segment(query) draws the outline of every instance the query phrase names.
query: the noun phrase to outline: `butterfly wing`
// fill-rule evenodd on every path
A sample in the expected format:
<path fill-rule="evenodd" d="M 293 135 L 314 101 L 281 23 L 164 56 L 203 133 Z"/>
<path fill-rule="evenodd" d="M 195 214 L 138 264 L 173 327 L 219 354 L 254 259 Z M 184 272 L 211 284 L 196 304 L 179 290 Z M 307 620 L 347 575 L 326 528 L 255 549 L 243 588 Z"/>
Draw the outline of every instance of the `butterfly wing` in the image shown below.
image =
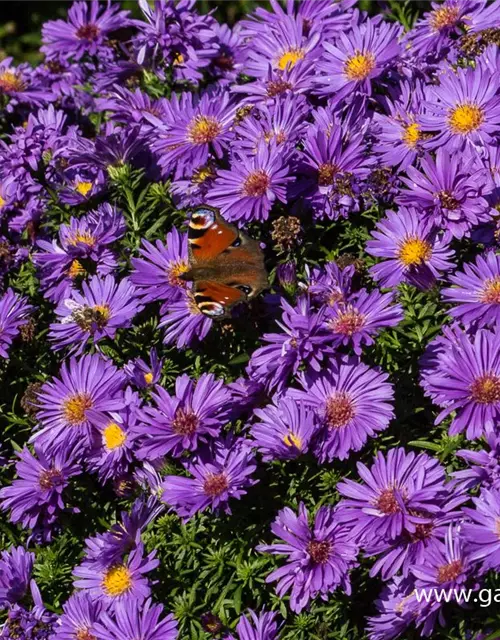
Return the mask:
<path fill-rule="evenodd" d="M 233 306 L 245 300 L 245 294 L 237 288 L 214 281 L 210 280 L 201 280 L 195 282 L 194 298 L 201 312 L 211 317 L 223 318 Z"/>
<path fill-rule="evenodd" d="M 238 241 L 240 235 L 238 229 L 224 220 L 216 210 L 209 207 L 203 206 L 194 211 L 190 220 L 188 234 L 188 239 L 190 259 L 192 266 L 213 260 Z"/>

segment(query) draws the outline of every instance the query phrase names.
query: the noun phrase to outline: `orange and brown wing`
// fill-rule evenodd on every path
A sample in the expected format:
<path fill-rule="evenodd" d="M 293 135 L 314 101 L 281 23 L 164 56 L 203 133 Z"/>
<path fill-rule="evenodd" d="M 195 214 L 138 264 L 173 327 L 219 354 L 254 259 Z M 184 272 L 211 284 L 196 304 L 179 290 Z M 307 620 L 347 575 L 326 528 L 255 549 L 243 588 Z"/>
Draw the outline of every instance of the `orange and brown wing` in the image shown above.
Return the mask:
<path fill-rule="evenodd" d="M 236 304 L 245 300 L 246 298 L 245 294 L 237 288 L 209 280 L 200 280 L 195 283 L 195 289 L 194 298 L 201 312 L 211 317 L 222 317 Z"/>
<path fill-rule="evenodd" d="M 189 223 L 188 238 L 190 258 L 193 265 L 202 262 L 206 262 L 212 260 L 222 253 L 236 242 L 239 237 L 239 233 L 236 227 L 226 222 L 220 215 L 217 210 L 206 206 L 201 206 L 193 212 Z"/>

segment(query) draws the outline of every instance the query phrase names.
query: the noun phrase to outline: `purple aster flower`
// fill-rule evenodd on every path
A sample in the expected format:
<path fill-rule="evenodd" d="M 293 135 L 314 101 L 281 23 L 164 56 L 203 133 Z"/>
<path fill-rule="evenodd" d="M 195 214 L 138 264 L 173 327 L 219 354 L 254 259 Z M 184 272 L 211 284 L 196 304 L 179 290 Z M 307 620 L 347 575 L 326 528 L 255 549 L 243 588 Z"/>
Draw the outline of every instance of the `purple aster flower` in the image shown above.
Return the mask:
<path fill-rule="evenodd" d="M 394 448 L 389 450 L 386 457 L 382 452 L 378 452 L 374 459 L 374 463 L 370 469 L 360 462 L 356 465 L 363 484 L 346 479 L 337 485 L 337 490 L 346 498 L 339 503 L 337 514 L 341 521 L 353 523 L 352 536 L 360 542 L 372 542 L 397 539 L 404 532 L 415 534 L 418 525 L 429 523 L 429 518 L 422 514 L 431 515 L 439 510 L 439 496 L 445 492 L 445 472 L 438 460 L 430 457 L 423 453 L 416 456 L 413 452 L 408 453 L 402 448 Z"/>
<path fill-rule="evenodd" d="M 148 389 L 159 383 L 161 377 L 163 365 L 163 359 L 158 358 L 157 352 L 154 348 L 150 350 L 149 359 L 149 363 L 140 358 L 135 358 L 122 367 L 128 378 L 130 384 L 134 385 L 138 389 Z"/>
<path fill-rule="evenodd" d="M 138 293 L 145 302 L 160 300 L 173 301 L 180 297 L 180 289 L 186 289 L 187 283 L 182 278 L 183 274 L 189 270 L 187 240 L 187 234 L 181 234 L 175 227 L 166 235 L 166 245 L 157 239 L 154 245 L 143 238 L 140 252 L 141 258 L 132 258 L 133 271 L 130 276 L 130 280 L 138 288 Z"/>
<path fill-rule="evenodd" d="M 480 574 L 491 570 L 498 571 L 500 564 L 500 541 L 498 533 L 500 518 L 500 491 L 496 489 L 483 489 L 478 498 L 472 498 L 475 509 L 464 508 L 464 513 L 469 517 L 470 521 L 465 521 L 461 531 L 470 561 L 480 563 Z"/>
<path fill-rule="evenodd" d="M 382 287 L 393 287 L 403 282 L 414 285 L 422 289 L 430 288 L 442 273 L 453 269 L 455 265 L 451 261 L 455 253 L 449 247 L 451 236 L 450 232 L 439 233 L 431 219 L 422 217 L 416 210 L 401 207 L 398 212 L 388 211 L 386 217 L 377 224 L 377 229 L 372 232 L 372 239 L 366 243 L 366 250 L 369 254 L 387 259 L 371 267 L 370 272 Z"/>
<path fill-rule="evenodd" d="M 237 24 L 232 30 L 228 25 L 216 23 L 213 28 L 217 37 L 218 51 L 216 56 L 211 59 L 211 63 L 209 69 L 211 75 L 218 79 L 219 83 L 226 83 L 236 80 L 239 73 L 243 71 L 248 55 L 248 50 L 244 45 L 243 38 L 241 34 L 241 30 Z"/>
<path fill-rule="evenodd" d="M 360 355 L 363 344 L 370 345 L 374 343 L 373 336 L 380 332 L 383 328 L 395 326 L 404 318 L 403 309 L 400 304 L 392 304 L 394 300 L 394 293 L 380 293 L 377 289 L 369 293 L 363 289 L 344 302 L 338 302 L 328 309 L 324 324 L 331 332 L 335 341 L 339 344 L 345 345 L 352 344 L 356 354 Z"/>
<path fill-rule="evenodd" d="M 211 446 L 200 451 L 194 458 L 192 462 L 186 463 L 186 468 L 192 477 L 166 476 L 162 485 L 163 492 L 161 498 L 170 507 L 182 518 L 188 519 L 198 512 L 203 511 L 209 507 L 214 512 L 222 511 L 230 515 L 231 511 L 228 503 L 230 499 L 239 499 L 247 493 L 246 488 L 258 482 L 251 477 L 256 468 L 255 459 L 250 447 L 250 442 L 242 439 L 234 441 L 230 437 L 225 440 L 217 440 L 212 442 Z"/>
<path fill-rule="evenodd" d="M 431 86 L 426 104 L 427 109 L 421 120 L 424 130 L 438 132 L 429 142 L 435 147 L 446 145 L 449 150 L 463 150 L 467 144 L 473 149 L 490 145 L 497 134 L 500 123 L 500 98 L 498 94 L 500 83 L 496 71 L 489 71 L 481 65 L 474 68 L 460 69 L 441 75 L 439 86 Z"/>
<path fill-rule="evenodd" d="M 136 424 L 138 419 L 138 410 L 140 406 L 140 400 L 138 394 L 127 387 L 123 401 L 123 407 L 120 411 L 112 412 L 105 416 L 97 411 L 95 415 L 92 409 L 88 410 L 89 418 L 98 433 L 94 437 L 91 450 L 88 452 L 87 463 L 90 470 L 98 472 L 100 478 L 103 482 L 126 474 L 129 470 L 137 444 Z"/>
<path fill-rule="evenodd" d="M 211 374 L 202 374 L 196 383 L 185 374 L 176 379 L 174 396 L 170 395 L 160 386 L 152 395 L 156 407 L 146 406 L 141 410 L 139 423 L 135 426 L 135 433 L 144 438 L 137 455 L 141 459 L 151 460 L 170 454 L 176 457 L 181 456 L 186 450 L 195 451 L 201 443 L 206 443 L 209 436 L 217 437 L 222 427 L 229 420 L 231 392 L 224 385 L 222 380 L 218 380 Z"/>
<path fill-rule="evenodd" d="M 240 640 L 278 640 L 278 624 L 276 620 L 276 613 L 263 611 L 258 615 L 253 611 L 249 611 L 250 615 L 250 620 L 247 616 L 242 615 L 236 627 L 237 639 Z M 234 636 L 228 635 L 224 640 L 236 640 Z"/>
<path fill-rule="evenodd" d="M 177 623 L 172 614 L 160 619 L 163 612 L 163 604 L 153 604 L 150 598 L 144 604 L 140 605 L 137 601 L 132 603 L 118 602 L 115 607 L 112 615 L 105 612 L 95 626 L 95 635 L 98 640 L 142 640 L 177 640 Z"/>
<path fill-rule="evenodd" d="M 135 316 L 144 307 L 139 303 L 134 285 L 126 278 L 117 283 L 111 274 L 103 278 L 94 276 L 87 282 L 82 283 L 83 292 L 71 291 L 71 296 L 62 300 L 55 310 L 60 322 L 50 324 L 49 339 L 53 340 L 55 351 L 71 345 L 70 353 L 81 354 L 89 340 L 94 344 L 105 338 L 115 338 L 117 329 L 130 327 Z"/>
<path fill-rule="evenodd" d="M 169 107 L 162 119 L 157 119 L 153 122 L 158 125 L 160 129 L 152 146 L 153 151 L 158 154 L 158 161 L 166 177 L 175 171 L 177 177 L 191 173 L 200 167 L 206 165 L 212 153 L 218 158 L 222 157 L 234 135 L 231 130 L 235 114 L 235 106 L 230 103 L 228 93 L 213 95 L 206 92 L 198 99 L 191 93 L 182 93 L 179 99 L 175 93 L 171 99 Z"/>
<path fill-rule="evenodd" d="M 0 96 L 3 106 L 8 100 L 7 111 L 12 112 L 19 103 L 25 103 L 32 106 L 41 106 L 54 99 L 55 97 L 53 93 L 45 88 L 36 77 L 33 68 L 27 63 L 16 66 L 12 65 L 13 57 L 6 57 L 0 63 Z"/>
<path fill-rule="evenodd" d="M 9 550 L 2 551 L 0 561 L 0 608 L 3 608 L 22 600 L 28 589 L 30 583 L 35 557 L 33 553 L 26 551 L 22 546 L 16 547 L 11 546 Z"/>
<path fill-rule="evenodd" d="M 322 369 L 320 373 L 301 375 L 299 380 L 303 387 L 302 391 L 291 389 L 291 395 L 313 408 L 321 429 L 317 433 L 315 452 L 320 462 L 331 461 L 335 458 L 344 459 L 348 457 L 350 451 L 359 451 L 366 443 L 367 439 L 386 429 L 394 414 L 392 403 L 394 396 L 393 386 L 387 382 L 388 375 L 378 370 L 372 369 L 355 358 L 343 361 L 331 359 Z"/>
<path fill-rule="evenodd" d="M 260 421 L 253 424 L 251 430 L 251 434 L 265 461 L 276 459 L 293 459 L 309 450 L 311 441 L 317 429 L 316 421 L 313 412 L 302 402 L 298 402 L 289 396 L 274 400 L 274 404 L 267 405 L 262 409 L 255 409 L 254 414 Z"/>
<path fill-rule="evenodd" d="M 34 253 L 32 257 L 35 264 L 39 267 L 41 284 L 46 296 L 52 301 L 59 302 L 69 295 L 70 290 L 76 282 L 94 272 L 101 276 L 106 276 L 117 268 L 117 259 L 109 246 L 124 236 L 126 227 L 123 216 L 117 209 L 106 203 L 79 219 L 71 218 L 68 225 L 62 224 L 59 229 L 59 242 L 40 240 L 36 243 L 40 251 Z"/>
<path fill-rule="evenodd" d="M 148 598 L 151 591 L 148 579 L 145 575 L 157 567 L 159 562 L 155 557 L 155 551 L 145 557 L 143 544 L 139 543 L 126 559 L 102 569 L 98 568 L 94 562 L 85 560 L 73 570 L 75 588 L 87 590 L 91 597 L 100 600 L 107 605 L 112 605 L 114 610 L 120 602 L 129 608 L 136 602 L 142 602 Z"/>
<path fill-rule="evenodd" d="M 393 166 L 399 166 L 399 171 L 403 171 L 415 162 L 416 158 L 422 155 L 423 142 L 421 114 L 423 110 L 424 96 L 424 85 L 417 82 L 414 86 L 407 81 L 402 81 L 399 88 L 400 94 L 395 98 L 385 98 L 383 105 L 387 113 L 381 114 L 375 112 L 373 120 L 376 127 L 376 136 L 374 150 L 381 154 L 381 161 L 384 165 Z"/>
<path fill-rule="evenodd" d="M 484 573 L 491 570 L 498 571 L 500 566 L 500 541 L 499 534 L 500 512 L 500 491 L 496 489 L 483 489 L 478 498 L 472 498 L 475 509 L 466 508 L 462 509 L 471 522 L 466 521 L 462 526 L 461 533 L 465 543 L 470 562 L 480 562 L 480 572 Z"/>
<path fill-rule="evenodd" d="M 282 320 L 276 322 L 284 333 L 272 333 L 263 335 L 262 340 L 268 344 L 259 348 L 253 353 L 247 369 L 250 378 L 265 385 L 268 390 L 275 390 L 282 391 L 291 376 L 296 374 L 302 366 L 319 371 L 328 353 L 333 352 L 329 345 L 331 339 L 324 327 L 324 312 L 313 312 L 307 297 L 301 296 L 294 308 L 282 298 L 281 305 L 283 311 Z"/>
<path fill-rule="evenodd" d="M 39 589 L 34 580 L 31 579 L 30 588 L 33 605 L 31 609 L 27 609 L 20 605 L 16 604 L 12 606 L 8 609 L 7 615 L 0 631 L 0 637 L 9 640 L 16 640 L 20 638 L 28 640 L 50 640 L 53 636 L 58 619 L 56 615 L 46 610 L 43 603 Z"/>
<path fill-rule="evenodd" d="M 484 3 L 473 0 L 446 0 L 440 3 L 436 2 L 431 3 L 432 11 L 426 13 L 414 26 L 407 36 L 410 44 L 410 51 L 421 56 L 427 54 L 444 56 L 448 52 L 454 37 L 461 35 L 463 27 L 469 26 L 475 10 Z"/>
<path fill-rule="evenodd" d="M 275 22 L 266 29 L 257 31 L 248 49 L 248 59 L 244 68 L 247 74 L 258 78 L 267 76 L 269 66 L 274 70 L 283 71 L 288 68 L 292 68 L 300 60 L 305 65 L 313 66 L 321 51 L 319 44 L 320 40 L 320 34 L 313 30 L 305 36 L 304 21 L 301 16 L 291 16 L 283 15 L 280 20 Z"/>
<path fill-rule="evenodd" d="M 354 24 L 351 31 L 347 33 L 339 32 L 335 44 L 328 42 L 323 42 L 323 55 L 316 65 L 319 73 L 316 79 L 317 89 L 320 94 L 328 96 L 333 95 L 338 100 L 356 91 L 371 95 L 372 89 L 372 81 L 380 77 L 402 52 L 398 41 L 402 31 L 401 25 L 389 23 L 368 19 L 358 25 Z"/>
<path fill-rule="evenodd" d="M 406 629 L 414 625 L 422 627 L 421 635 L 428 636 L 432 633 L 435 624 L 436 614 L 431 612 L 431 606 L 424 601 L 418 602 L 415 591 L 414 579 L 397 576 L 389 585 L 385 586 L 379 597 L 375 602 L 378 612 L 376 616 L 369 617 L 367 628 L 369 640 L 394 640 L 400 637 Z"/>
<path fill-rule="evenodd" d="M 161 316 L 160 328 L 165 327 L 165 332 L 163 342 L 167 344 L 175 343 L 178 348 L 182 349 L 204 339 L 212 327 L 213 320 L 201 311 L 196 302 L 193 295 L 190 290 L 180 289 L 180 296 L 172 302 L 166 302 L 160 310 Z"/>
<path fill-rule="evenodd" d="M 474 263 L 466 263 L 462 270 L 449 277 L 454 287 L 446 288 L 442 291 L 445 302 L 458 304 L 449 311 L 450 315 L 459 320 L 467 327 L 473 324 L 478 328 L 498 325 L 500 321 L 500 257 L 490 250 L 484 257 L 479 255 Z"/>
<path fill-rule="evenodd" d="M 91 2 L 74 2 L 68 11 L 68 21 L 61 20 L 49 21 L 42 26 L 42 38 L 43 44 L 41 50 L 49 60 L 60 58 L 71 58 L 79 60 L 86 55 L 96 55 L 103 56 L 106 49 L 111 47 L 106 43 L 112 33 L 131 24 L 128 11 L 121 11 L 119 5 L 109 3 L 104 9 L 97 0 Z"/>
<path fill-rule="evenodd" d="M 312 208 L 316 218 L 336 219 L 341 216 L 347 217 L 352 210 L 357 208 L 361 183 L 368 175 L 371 161 L 365 154 L 366 145 L 361 134 L 351 136 L 347 144 L 343 139 L 343 132 L 341 126 L 335 126 L 331 132 L 311 128 L 304 142 L 304 152 L 299 156 L 297 171 L 302 177 L 292 189 L 294 195 L 303 197 Z"/>
<path fill-rule="evenodd" d="M 34 307 L 28 303 L 26 298 L 17 294 L 10 288 L 0 297 L 0 357 L 7 359 L 9 357 L 8 352 L 13 341 L 18 336 L 21 327 L 28 322 L 30 313 L 34 310 Z"/>
<path fill-rule="evenodd" d="M 291 610 L 298 613 L 308 606 L 309 602 L 318 596 L 324 600 L 340 586 L 348 595 L 352 592 L 348 572 L 355 566 L 358 549 L 352 538 L 349 528 L 338 521 L 332 507 L 319 507 L 311 527 L 308 521 L 308 513 L 304 505 L 300 502 L 298 516 L 289 507 L 281 510 L 271 527 L 272 532 L 283 542 L 271 545 L 259 545 L 255 548 L 261 552 L 288 556 L 288 562 L 267 576 L 266 582 L 278 581 L 276 592 L 279 598 L 291 590 L 290 603 Z"/>
<path fill-rule="evenodd" d="M 219 208 L 226 219 L 239 222 L 262 221 L 266 220 L 274 203 L 278 201 L 286 204 L 287 192 L 287 185 L 294 180 L 287 162 L 288 156 L 282 153 L 274 142 L 267 144 L 261 140 L 255 155 L 249 156 L 240 151 L 235 151 L 230 170 L 219 170 L 213 187 L 209 192 L 207 197 L 209 204 Z"/>
<path fill-rule="evenodd" d="M 352 264 L 344 268 L 340 268 L 335 262 L 327 262 L 320 268 L 316 267 L 310 270 L 308 265 L 306 265 L 307 282 L 305 288 L 313 300 L 321 305 L 333 306 L 337 303 L 344 302 L 351 296 L 352 290 L 352 281 L 355 274 L 355 268 Z"/>
<path fill-rule="evenodd" d="M 484 433 L 492 433 L 500 418 L 500 352 L 498 346 L 498 334 L 485 330 L 479 330 L 473 338 L 464 333 L 457 331 L 456 342 L 450 342 L 437 361 L 435 367 L 427 374 L 426 395 L 430 396 L 435 404 L 444 408 L 434 422 L 438 424 L 452 413 L 456 413 L 449 429 L 450 435 L 455 435 L 465 430 L 467 439 L 471 440 L 479 437 Z"/>
<path fill-rule="evenodd" d="M 461 604 L 456 595 L 460 589 L 466 586 L 473 577 L 471 573 L 473 566 L 471 558 L 466 552 L 465 543 L 461 526 L 450 525 L 447 532 L 445 542 L 430 548 L 424 558 L 422 563 L 413 567 L 412 572 L 415 578 L 415 589 L 446 589 L 451 596 L 451 600 Z M 431 606 L 435 609 L 439 609 L 443 604 L 435 600 Z"/>
<path fill-rule="evenodd" d="M 488 204 L 482 195 L 486 179 L 484 170 L 476 165 L 475 158 L 457 154 L 450 155 L 444 148 L 438 148 L 435 160 L 428 155 L 421 159 L 421 172 L 411 166 L 407 168 L 408 177 L 400 179 L 407 185 L 408 190 L 402 191 L 397 200 L 400 204 L 423 209 L 444 229 L 450 231 L 456 239 L 468 236 L 472 227 L 488 220 L 490 216 Z"/>
<path fill-rule="evenodd" d="M 112 362 L 94 354 L 71 359 L 63 363 L 60 372 L 60 377 L 44 383 L 38 395 L 37 408 L 37 416 L 42 428 L 34 434 L 31 440 L 40 442 L 43 446 L 56 450 L 78 443 L 80 447 L 88 448 L 91 443 L 92 423 L 87 414 L 90 409 L 105 416 L 104 412 L 119 411 L 123 406 L 123 388 L 126 376 L 114 366 Z"/>
<path fill-rule="evenodd" d="M 456 456 L 465 460 L 470 468 L 452 473 L 455 482 L 460 489 L 467 490 L 473 488 L 480 484 L 483 488 L 500 490 L 500 440 L 495 433 L 489 433 L 486 438 L 490 451 L 483 450 L 475 451 L 467 449 L 457 450 Z"/>
<path fill-rule="evenodd" d="M 369 575 L 374 576 L 380 572 L 383 581 L 393 578 L 400 570 L 405 577 L 409 575 L 414 565 L 418 566 L 422 564 L 430 548 L 443 543 L 450 523 L 458 523 L 462 521 L 463 513 L 457 508 L 469 499 L 468 494 L 457 492 L 448 491 L 437 496 L 436 503 L 439 507 L 438 512 L 431 514 L 424 512 L 420 514 L 427 519 L 425 523 L 417 524 L 413 533 L 405 531 L 398 537 L 392 541 L 384 540 L 365 541 L 364 546 L 365 556 L 379 556 L 371 570 Z M 413 515 L 420 515 L 415 511 Z"/>
<path fill-rule="evenodd" d="M 53 637 L 56 640 L 88 640 L 95 637 L 95 625 L 101 618 L 105 610 L 104 602 L 100 600 L 91 598 L 88 592 L 83 591 L 74 593 L 66 602 L 63 606 L 63 613 L 59 619 L 59 624 Z"/>
<path fill-rule="evenodd" d="M 10 509 L 10 521 L 41 534 L 43 538 L 49 540 L 51 536 L 51 532 L 61 511 L 65 509 L 63 494 L 69 483 L 69 478 L 82 472 L 81 467 L 75 461 L 75 452 L 68 449 L 50 455 L 35 444 L 35 451 L 36 457 L 25 447 L 18 455 L 20 459 L 16 464 L 16 470 L 18 477 L 11 485 L 0 490 L 1 508 L 5 511 Z"/>

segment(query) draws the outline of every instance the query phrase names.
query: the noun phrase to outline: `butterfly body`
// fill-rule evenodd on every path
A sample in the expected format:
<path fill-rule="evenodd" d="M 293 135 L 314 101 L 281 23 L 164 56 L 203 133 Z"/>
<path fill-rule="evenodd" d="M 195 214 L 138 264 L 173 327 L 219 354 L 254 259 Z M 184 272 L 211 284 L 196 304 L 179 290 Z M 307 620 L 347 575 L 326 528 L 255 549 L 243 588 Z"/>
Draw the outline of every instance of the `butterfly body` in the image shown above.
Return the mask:
<path fill-rule="evenodd" d="M 259 243 L 225 220 L 216 209 L 202 205 L 193 212 L 189 225 L 188 238 L 190 270 L 183 276 L 187 280 L 192 280 L 194 284 L 194 298 L 201 312 L 213 318 L 222 318 L 228 315 L 233 306 L 242 302 L 248 302 L 269 285 L 264 264 L 264 258 Z"/>

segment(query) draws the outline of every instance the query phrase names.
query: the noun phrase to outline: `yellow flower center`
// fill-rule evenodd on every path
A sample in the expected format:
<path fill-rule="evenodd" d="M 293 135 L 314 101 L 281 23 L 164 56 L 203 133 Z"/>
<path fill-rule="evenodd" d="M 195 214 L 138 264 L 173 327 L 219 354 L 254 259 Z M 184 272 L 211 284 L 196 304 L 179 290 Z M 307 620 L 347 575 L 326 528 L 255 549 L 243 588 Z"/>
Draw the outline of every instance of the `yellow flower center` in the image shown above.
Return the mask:
<path fill-rule="evenodd" d="M 95 243 L 95 239 L 90 232 L 86 232 L 80 233 L 78 232 L 73 236 L 68 239 L 69 244 L 75 246 L 79 243 L 84 244 L 92 247 Z"/>
<path fill-rule="evenodd" d="M 213 167 L 209 165 L 201 167 L 194 172 L 191 181 L 196 184 L 202 184 L 208 179 L 215 177 L 216 173 Z"/>
<path fill-rule="evenodd" d="M 80 426 L 86 419 L 86 410 L 92 408 L 93 404 L 91 397 L 85 393 L 78 393 L 68 398 L 63 405 L 63 410 L 64 416 L 69 425 L 74 426 Z"/>
<path fill-rule="evenodd" d="M 75 190 L 83 196 L 86 197 L 88 193 L 92 190 L 93 184 L 92 182 L 86 181 L 80 181 L 75 184 Z"/>
<path fill-rule="evenodd" d="M 484 112 L 479 106 L 472 104 L 462 104 L 452 110 L 449 116 L 449 124 L 454 134 L 468 134 L 478 129 L 484 121 Z"/>
<path fill-rule="evenodd" d="M 24 88 L 24 84 L 21 78 L 14 71 L 6 70 L 0 76 L 0 92 L 5 92 L 20 91 Z"/>
<path fill-rule="evenodd" d="M 144 380 L 147 385 L 151 385 L 153 381 L 154 375 L 153 377 L 153 373 L 149 372 L 148 372 L 144 374 Z"/>
<path fill-rule="evenodd" d="M 456 5 L 451 5 L 453 6 L 442 7 L 433 11 L 431 14 L 429 21 L 432 31 L 438 31 L 448 27 L 454 26 L 458 21 L 460 14 L 460 8 Z"/>
<path fill-rule="evenodd" d="M 122 428 L 116 423 L 112 422 L 104 429 L 103 434 L 104 439 L 107 450 L 113 450 L 123 445 L 127 438 L 126 434 Z"/>
<path fill-rule="evenodd" d="M 222 127 L 216 118 L 208 116 L 197 116 L 189 123 L 187 131 L 187 136 L 189 141 L 195 144 L 206 144 L 212 142 L 222 132 Z"/>
<path fill-rule="evenodd" d="M 420 139 L 420 126 L 416 123 L 410 123 L 404 127 L 404 132 L 402 138 L 407 147 L 414 149 Z"/>
<path fill-rule="evenodd" d="M 179 261 L 171 263 L 168 269 L 168 281 L 171 286 L 185 286 L 186 282 L 180 277 L 189 270 L 189 265 L 187 261 Z"/>
<path fill-rule="evenodd" d="M 300 60 L 304 59 L 305 55 L 305 51 L 300 48 L 294 48 L 286 51 L 281 55 L 278 61 L 277 65 L 280 70 L 285 70 L 287 67 L 291 69 Z"/>
<path fill-rule="evenodd" d="M 352 81 L 361 81 L 367 78 L 376 66 L 375 56 L 371 53 L 358 53 L 347 60 L 345 64 L 345 73 L 348 79 Z"/>
<path fill-rule="evenodd" d="M 284 444 L 288 447 L 293 447 L 293 446 L 300 450 L 302 449 L 302 442 L 299 436 L 296 435 L 291 432 L 288 433 L 288 434 L 284 436 L 283 440 Z"/>
<path fill-rule="evenodd" d="M 177 66 L 183 64 L 184 62 L 184 57 L 182 53 L 178 52 L 174 54 L 173 63 L 173 64 Z"/>
<path fill-rule="evenodd" d="M 79 261 L 75 259 L 76 260 L 73 260 L 68 270 L 68 276 L 72 279 L 74 279 L 80 276 L 85 275 L 86 271 L 85 269 Z"/>
<path fill-rule="evenodd" d="M 480 296 L 480 302 L 487 304 L 500 304 L 500 277 L 496 276 L 495 278 L 487 280 L 484 285 L 483 289 Z"/>
<path fill-rule="evenodd" d="M 132 586 L 132 578 L 131 573 L 127 567 L 123 565 L 120 565 L 113 567 L 106 572 L 103 579 L 103 588 L 107 595 L 115 597 L 123 594 L 129 591 Z"/>
<path fill-rule="evenodd" d="M 414 237 L 410 238 L 407 238 L 402 244 L 399 250 L 399 260 L 406 266 L 412 266 L 419 265 L 428 260 L 429 260 L 432 254 L 432 248 L 430 244 L 424 240 Z"/>
<path fill-rule="evenodd" d="M 0 208 L 1 208 L 5 205 L 6 201 L 0 194 Z"/>
<path fill-rule="evenodd" d="M 89 628 L 81 627 L 83 628 L 79 628 L 75 635 L 76 636 L 76 640 L 96 640 L 95 636 L 91 634 Z"/>

